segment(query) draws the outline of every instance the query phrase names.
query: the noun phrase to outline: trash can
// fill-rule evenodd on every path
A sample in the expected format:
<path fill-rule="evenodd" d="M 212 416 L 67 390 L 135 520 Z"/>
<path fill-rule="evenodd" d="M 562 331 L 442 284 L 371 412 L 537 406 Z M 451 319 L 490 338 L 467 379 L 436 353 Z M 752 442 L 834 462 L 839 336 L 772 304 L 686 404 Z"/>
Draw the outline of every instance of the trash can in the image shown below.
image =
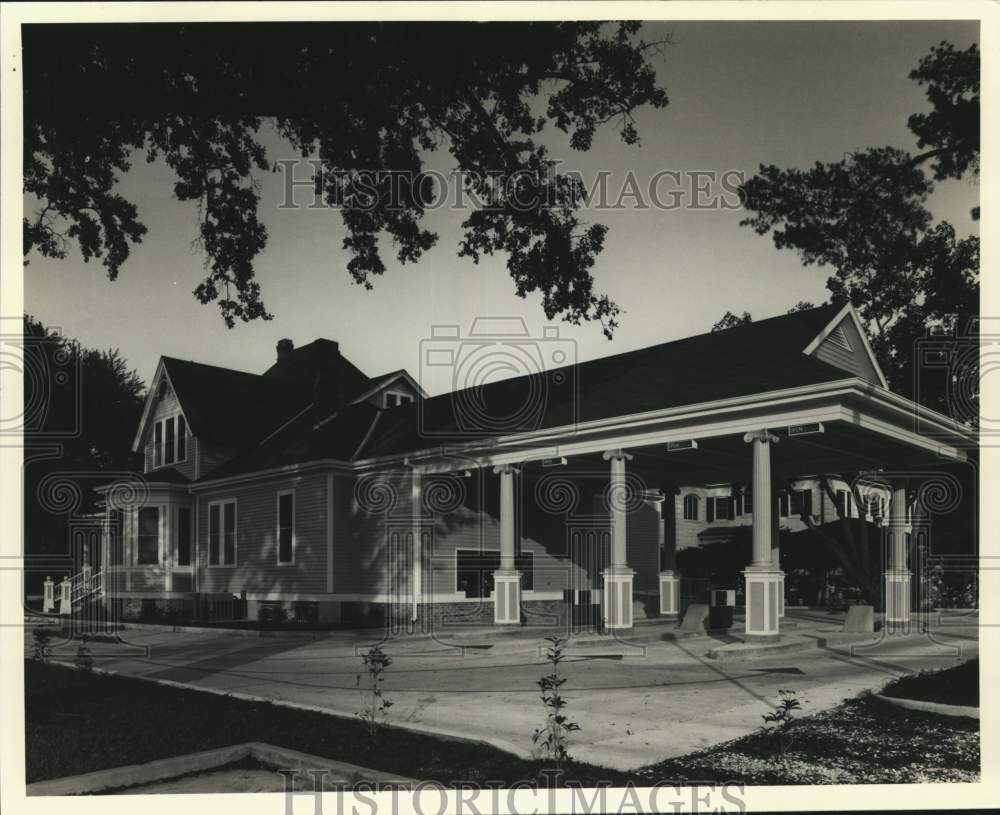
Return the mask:
<path fill-rule="evenodd" d="M 710 630 L 728 630 L 733 624 L 735 605 L 735 590 L 713 589 L 710 596 L 710 604 L 708 626 Z"/>

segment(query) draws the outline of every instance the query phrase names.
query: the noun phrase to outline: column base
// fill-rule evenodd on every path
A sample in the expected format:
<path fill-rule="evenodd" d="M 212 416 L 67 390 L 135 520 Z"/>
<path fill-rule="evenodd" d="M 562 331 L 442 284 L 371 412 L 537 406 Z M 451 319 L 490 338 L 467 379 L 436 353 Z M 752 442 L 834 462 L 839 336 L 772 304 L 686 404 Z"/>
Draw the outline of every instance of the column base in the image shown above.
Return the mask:
<path fill-rule="evenodd" d="M 775 641 L 780 633 L 780 610 L 784 573 L 768 565 L 761 567 L 750 566 L 744 571 L 746 596 L 745 633 L 747 640 L 760 641 Z"/>
<path fill-rule="evenodd" d="M 910 597 L 911 572 L 907 570 L 893 570 L 884 572 L 885 590 L 885 621 L 887 626 L 896 626 L 908 624 L 911 620 Z"/>
<path fill-rule="evenodd" d="M 661 616 L 669 618 L 679 618 L 679 604 L 680 580 L 672 570 L 664 570 L 659 573 L 659 590 L 660 604 L 659 611 Z"/>
<path fill-rule="evenodd" d="M 632 603 L 634 571 L 627 567 L 611 567 L 603 570 L 603 598 L 602 607 L 604 627 L 608 629 L 632 629 L 633 621 Z"/>
<path fill-rule="evenodd" d="M 520 625 L 520 620 L 521 572 L 514 570 L 501 570 L 493 572 L 494 582 L 494 625 Z"/>

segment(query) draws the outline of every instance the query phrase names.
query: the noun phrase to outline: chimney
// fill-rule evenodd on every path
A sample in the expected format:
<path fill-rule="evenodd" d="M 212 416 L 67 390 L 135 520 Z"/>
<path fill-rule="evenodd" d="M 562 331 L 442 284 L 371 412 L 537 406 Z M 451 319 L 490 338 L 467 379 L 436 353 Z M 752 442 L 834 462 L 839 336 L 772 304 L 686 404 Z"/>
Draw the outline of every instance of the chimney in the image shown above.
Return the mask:
<path fill-rule="evenodd" d="M 294 344 L 292 340 L 287 338 L 279 340 L 276 346 L 277 358 L 277 364 L 282 365 L 286 364 L 290 361 L 294 348 Z"/>
<path fill-rule="evenodd" d="M 320 409 L 332 412 L 338 410 L 341 406 L 339 383 L 337 375 L 340 355 L 338 342 L 332 341 L 317 341 L 317 349 L 316 370 L 313 381 L 314 404 Z"/>

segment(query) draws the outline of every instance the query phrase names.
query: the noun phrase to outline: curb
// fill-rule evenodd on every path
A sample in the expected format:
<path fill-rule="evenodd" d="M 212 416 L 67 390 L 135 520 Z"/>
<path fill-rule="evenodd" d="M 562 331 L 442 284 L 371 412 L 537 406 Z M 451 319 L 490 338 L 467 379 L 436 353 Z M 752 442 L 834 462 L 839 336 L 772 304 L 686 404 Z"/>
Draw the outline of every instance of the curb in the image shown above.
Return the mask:
<path fill-rule="evenodd" d="M 58 796 L 90 794 L 104 790 L 126 788 L 173 779 L 192 773 L 214 771 L 249 756 L 276 768 L 301 771 L 328 769 L 338 780 L 348 783 L 371 781 L 379 783 L 412 786 L 416 784 L 416 780 L 259 742 L 248 742 L 241 744 L 162 759 L 136 765 L 127 765 L 89 773 L 37 782 L 26 785 L 26 796 Z"/>
<path fill-rule="evenodd" d="M 946 716 L 968 718 L 979 720 L 981 710 L 977 707 L 945 704 L 920 700 L 892 697 L 877 693 L 872 695 L 881 701 L 900 708 L 917 711 L 934 713 Z"/>

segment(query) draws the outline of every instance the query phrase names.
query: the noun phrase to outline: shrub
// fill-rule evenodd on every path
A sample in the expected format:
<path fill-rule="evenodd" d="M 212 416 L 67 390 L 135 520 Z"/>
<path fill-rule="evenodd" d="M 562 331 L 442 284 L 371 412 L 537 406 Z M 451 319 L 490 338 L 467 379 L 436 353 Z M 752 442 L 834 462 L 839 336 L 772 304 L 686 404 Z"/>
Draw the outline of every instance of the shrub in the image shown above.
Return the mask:
<path fill-rule="evenodd" d="M 366 725 L 369 736 L 373 741 L 377 738 L 379 725 L 383 724 L 393 703 L 385 697 L 382 687 L 387 669 L 392 663 L 392 659 L 384 653 L 379 645 L 375 645 L 362 655 L 363 664 L 366 672 L 366 678 L 363 685 L 361 673 L 357 675 L 356 682 L 362 697 L 363 709 L 357 715 Z"/>
<path fill-rule="evenodd" d="M 794 690 L 786 689 L 779 689 L 779 701 L 773 712 L 763 715 L 764 724 L 759 728 L 759 732 L 773 745 L 773 750 L 784 762 L 795 738 L 791 730 L 795 721 L 793 712 L 801 709 L 800 703 L 796 696 Z"/>
<path fill-rule="evenodd" d="M 34 640 L 33 647 L 33 658 L 46 664 L 51 656 L 51 642 L 53 635 L 53 630 L 46 628 L 36 627 L 33 631 L 33 636 Z"/>
<path fill-rule="evenodd" d="M 88 646 L 89 636 L 84 634 L 80 636 L 78 646 L 74 659 L 74 663 L 79 669 L 90 672 L 93 668 L 93 659 Z"/>
<path fill-rule="evenodd" d="M 547 637 L 546 641 L 550 643 L 546 658 L 551 668 L 551 672 L 536 681 L 541 690 L 541 699 L 546 710 L 545 724 L 534 731 L 532 741 L 539 746 L 542 754 L 552 762 L 557 772 L 561 771 L 561 764 L 568 759 L 568 733 L 580 730 L 580 725 L 568 719 L 564 711 L 567 702 L 561 695 L 560 688 L 567 680 L 559 674 L 559 665 L 563 658 L 563 650 L 566 640 L 559 637 Z"/>

